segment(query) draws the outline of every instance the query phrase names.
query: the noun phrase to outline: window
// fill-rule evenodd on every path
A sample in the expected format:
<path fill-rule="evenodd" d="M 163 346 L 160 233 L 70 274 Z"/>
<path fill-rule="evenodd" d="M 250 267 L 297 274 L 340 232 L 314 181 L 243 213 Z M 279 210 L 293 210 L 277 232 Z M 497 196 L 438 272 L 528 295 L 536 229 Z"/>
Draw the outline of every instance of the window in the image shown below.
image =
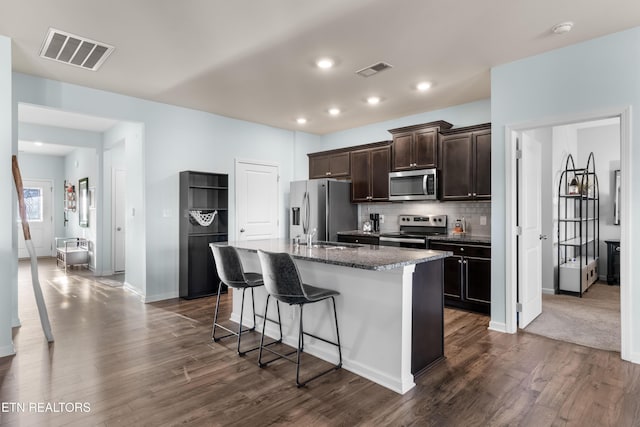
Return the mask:
<path fill-rule="evenodd" d="M 26 211 L 26 219 L 30 222 L 43 222 L 43 188 L 25 187 L 23 190 L 24 199 Z M 20 221 L 20 215 L 18 214 L 18 221 Z M 18 211 L 19 213 L 19 205 L 18 207 Z"/>

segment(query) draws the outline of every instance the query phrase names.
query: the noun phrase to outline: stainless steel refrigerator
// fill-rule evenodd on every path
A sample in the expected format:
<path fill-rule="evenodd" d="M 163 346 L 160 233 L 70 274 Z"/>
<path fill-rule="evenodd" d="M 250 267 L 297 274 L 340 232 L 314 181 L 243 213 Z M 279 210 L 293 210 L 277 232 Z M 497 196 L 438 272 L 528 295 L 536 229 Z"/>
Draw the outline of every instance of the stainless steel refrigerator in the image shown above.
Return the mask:
<path fill-rule="evenodd" d="M 301 241 L 305 241 L 306 235 L 316 229 L 314 240 L 323 241 L 337 241 L 337 231 L 357 230 L 357 205 L 350 202 L 350 182 L 325 179 L 317 179 L 305 181 L 295 181 L 290 183 L 290 237 L 294 238 L 300 235 Z"/>

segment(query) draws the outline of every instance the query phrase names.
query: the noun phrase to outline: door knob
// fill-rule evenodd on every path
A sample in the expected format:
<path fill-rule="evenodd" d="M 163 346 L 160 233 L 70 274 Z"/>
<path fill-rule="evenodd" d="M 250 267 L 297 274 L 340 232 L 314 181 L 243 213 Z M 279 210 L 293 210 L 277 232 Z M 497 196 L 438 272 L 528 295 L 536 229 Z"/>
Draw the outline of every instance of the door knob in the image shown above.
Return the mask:
<path fill-rule="evenodd" d="M 117 227 L 116 230 L 116 231 L 120 231 L 123 229 L 121 227 Z"/>
<path fill-rule="evenodd" d="M 240 230 L 241 233 L 245 232 L 245 230 L 246 229 L 242 228 Z"/>
<path fill-rule="evenodd" d="M 539 237 L 540 240 L 547 240 L 548 236 L 543 234 L 540 234 Z"/>

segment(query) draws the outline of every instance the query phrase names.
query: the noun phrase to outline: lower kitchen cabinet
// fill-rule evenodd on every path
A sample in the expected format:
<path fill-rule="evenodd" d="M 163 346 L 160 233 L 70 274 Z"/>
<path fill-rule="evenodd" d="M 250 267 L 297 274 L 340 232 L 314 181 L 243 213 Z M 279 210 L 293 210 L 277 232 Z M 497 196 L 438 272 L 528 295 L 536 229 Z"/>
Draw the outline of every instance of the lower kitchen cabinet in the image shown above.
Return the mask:
<path fill-rule="evenodd" d="M 429 249 L 448 251 L 453 252 L 454 255 L 444 260 L 444 300 L 446 306 L 460 308 L 487 314 L 490 312 L 491 289 L 491 265 L 490 254 L 491 250 L 489 245 L 453 243 L 440 241 L 430 241 Z"/>

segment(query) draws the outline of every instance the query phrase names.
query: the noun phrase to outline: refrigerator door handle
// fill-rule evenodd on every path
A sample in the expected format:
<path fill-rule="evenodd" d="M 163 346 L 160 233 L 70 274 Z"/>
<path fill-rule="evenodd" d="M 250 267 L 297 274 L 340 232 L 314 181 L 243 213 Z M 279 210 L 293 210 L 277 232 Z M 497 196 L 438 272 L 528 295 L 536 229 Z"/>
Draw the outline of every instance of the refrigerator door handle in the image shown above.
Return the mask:
<path fill-rule="evenodd" d="M 310 225 L 310 196 L 308 192 L 306 194 L 306 205 L 305 209 L 306 221 L 306 227 L 305 234 L 308 234 Z"/>
<path fill-rule="evenodd" d="M 307 206 L 308 198 L 308 194 L 305 190 L 303 197 L 301 209 L 303 211 L 301 215 L 303 231 L 303 235 L 308 233 L 308 204 Z"/>

